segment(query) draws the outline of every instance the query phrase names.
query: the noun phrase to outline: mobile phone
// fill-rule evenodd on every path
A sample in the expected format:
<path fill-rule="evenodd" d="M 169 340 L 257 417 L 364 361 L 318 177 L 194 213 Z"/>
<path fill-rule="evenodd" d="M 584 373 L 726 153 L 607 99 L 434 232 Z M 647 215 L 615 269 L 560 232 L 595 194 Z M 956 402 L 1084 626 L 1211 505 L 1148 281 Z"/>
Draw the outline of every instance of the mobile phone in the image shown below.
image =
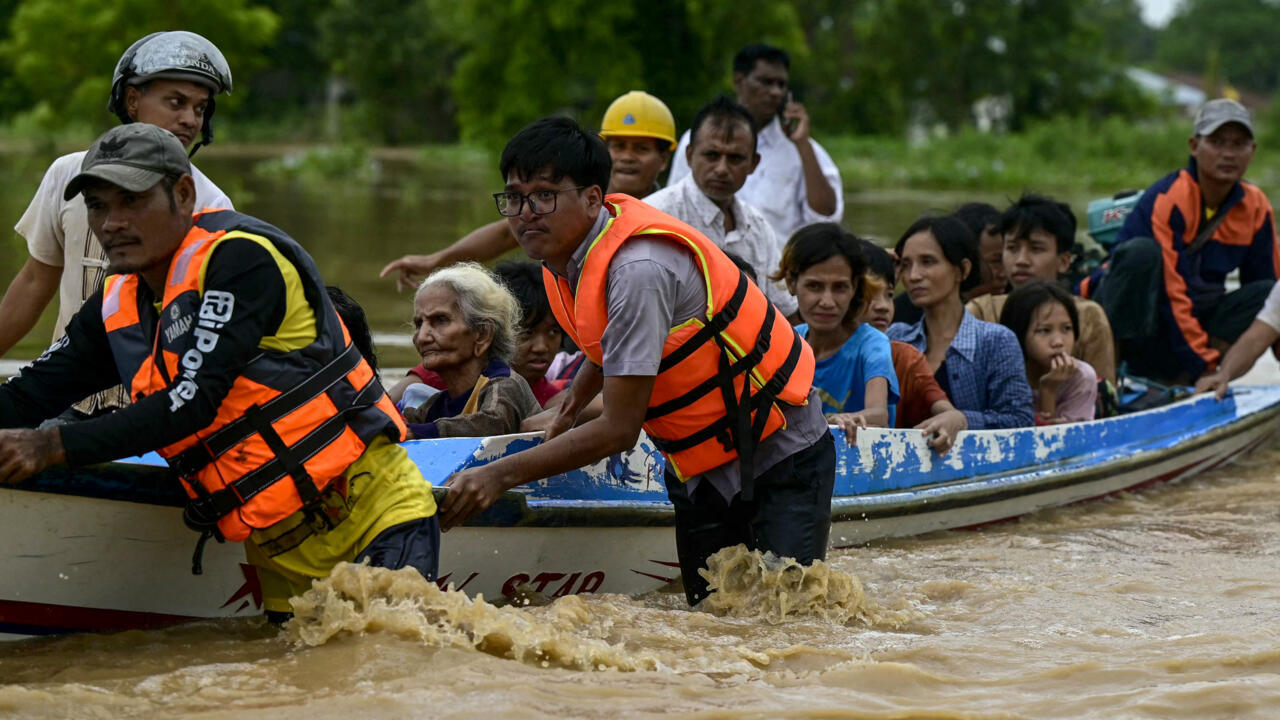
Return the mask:
<path fill-rule="evenodd" d="M 788 91 L 786 97 L 777 110 L 777 114 L 781 128 L 786 136 L 790 137 L 795 127 L 795 122 L 786 118 L 785 113 L 786 107 L 794 101 L 792 92 Z"/>

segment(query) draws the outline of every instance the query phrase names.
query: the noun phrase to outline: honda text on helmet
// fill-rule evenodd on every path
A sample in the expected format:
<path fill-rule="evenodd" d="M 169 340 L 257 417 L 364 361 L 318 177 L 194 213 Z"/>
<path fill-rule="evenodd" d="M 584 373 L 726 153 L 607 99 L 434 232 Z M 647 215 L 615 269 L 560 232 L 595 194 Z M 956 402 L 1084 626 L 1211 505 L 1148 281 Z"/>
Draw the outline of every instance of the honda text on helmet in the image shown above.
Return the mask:
<path fill-rule="evenodd" d="M 125 89 L 129 86 L 141 86 L 154 79 L 168 79 L 194 82 L 209 88 L 210 94 L 204 115 L 200 141 L 191 148 L 190 155 L 194 155 L 200 146 L 210 144 L 213 140 L 211 122 L 215 108 L 214 97 L 221 93 L 231 94 L 232 80 L 230 68 L 222 53 L 212 42 L 197 34 L 185 31 L 168 31 L 149 34 L 132 44 L 123 54 L 114 71 L 108 109 L 125 124 L 133 122 L 125 106 Z"/>

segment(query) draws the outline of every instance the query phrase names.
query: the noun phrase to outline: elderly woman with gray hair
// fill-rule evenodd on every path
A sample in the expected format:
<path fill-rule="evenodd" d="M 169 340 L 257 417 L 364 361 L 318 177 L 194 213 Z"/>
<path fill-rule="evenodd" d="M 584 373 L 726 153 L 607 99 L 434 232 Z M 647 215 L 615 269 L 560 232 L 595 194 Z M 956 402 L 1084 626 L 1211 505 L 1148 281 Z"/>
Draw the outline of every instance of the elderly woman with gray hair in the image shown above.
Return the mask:
<path fill-rule="evenodd" d="M 413 437 L 420 438 L 497 435 L 518 432 L 522 420 L 542 409 L 524 378 L 510 370 L 508 363 L 514 352 L 521 311 L 513 295 L 488 271 L 476 263 L 463 263 L 435 271 L 419 286 L 414 303 L 414 344 L 422 358 L 424 367 L 438 374 L 445 387 L 419 407 L 406 407 L 403 411 Z"/>

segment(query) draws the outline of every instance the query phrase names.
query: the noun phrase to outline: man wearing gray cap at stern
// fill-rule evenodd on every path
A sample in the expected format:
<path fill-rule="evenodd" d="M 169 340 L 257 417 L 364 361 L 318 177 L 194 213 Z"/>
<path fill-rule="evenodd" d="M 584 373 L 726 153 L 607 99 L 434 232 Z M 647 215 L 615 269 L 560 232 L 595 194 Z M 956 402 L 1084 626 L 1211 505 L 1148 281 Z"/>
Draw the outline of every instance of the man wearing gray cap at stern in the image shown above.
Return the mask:
<path fill-rule="evenodd" d="M 28 257 L 0 302 L 0 354 L 6 353 L 33 328 L 45 307 L 57 293 L 59 308 L 53 339 L 57 340 L 80 305 L 101 286 L 107 263 L 105 251 L 89 229 L 81 196 L 64 197 L 65 186 L 80 170 L 85 151 L 66 154 L 52 162 L 35 194 L 14 230 L 26 240 Z M 232 90 L 231 70 L 219 49 L 205 37 L 184 30 L 149 33 L 129 46 L 116 64 L 106 109 L 123 123 L 151 124 L 166 129 L 192 150 L 213 141 L 212 118 L 217 97 Z M 62 419 L 83 419 L 126 405 L 130 399 L 117 386 L 79 401 Z M 233 208 L 229 197 L 193 165 L 189 171 L 195 184 L 196 208 Z"/>
<path fill-rule="evenodd" d="M 1215 371 L 1224 353 L 1241 337 L 1259 311 L 1280 273 L 1280 254 L 1271 204 L 1259 188 L 1243 179 L 1256 148 L 1253 119 L 1248 109 L 1232 99 L 1215 99 L 1204 104 L 1196 115 L 1188 142 L 1191 155 L 1187 166 L 1158 180 L 1145 191 L 1118 234 L 1115 248 L 1105 266 L 1081 283 L 1080 294 L 1097 300 L 1108 313 L 1117 341 L 1117 353 L 1135 375 L 1186 384 Z M 1239 270 L 1240 287 L 1228 293 L 1224 282 L 1228 274 Z"/>
<path fill-rule="evenodd" d="M 182 520 L 199 534 L 192 571 L 200 574 L 202 545 L 210 538 L 245 542 L 247 559 L 256 567 L 266 613 L 280 620 L 292 609 L 288 601 L 343 560 L 397 569 L 409 565 L 431 580 L 437 571 L 439 532 L 430 487 L 400 445 L 406 426 L 336 313 L 312 257 L 288 235 L 265 222 L 230 210 L 210 209 L 193 215 L 196 192 L 185 148 L 176 135 L 156 126 L 139 123 L 115 127 L 93 143 L 63 197 L 84 196 L 88 224 L 105 248 L 107 278 L 69 321 L 63 337 L 0 389 L 0 429 L 0 444 L 0 483 L 17 484 L 53 465 L 78 467 L 156 451 L 168 462 L 188 495 Z M 132 403 L 94 419 L 42 427 L 78 399 L 122 382 Z"/>

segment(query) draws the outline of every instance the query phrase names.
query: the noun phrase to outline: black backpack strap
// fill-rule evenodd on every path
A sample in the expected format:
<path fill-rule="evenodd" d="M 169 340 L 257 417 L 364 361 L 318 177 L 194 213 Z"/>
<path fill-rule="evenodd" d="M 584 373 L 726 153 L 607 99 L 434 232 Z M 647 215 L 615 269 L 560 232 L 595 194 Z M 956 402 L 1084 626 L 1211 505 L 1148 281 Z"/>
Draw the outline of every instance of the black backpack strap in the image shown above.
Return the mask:
<path fill-rule="evenodd" d="M 286 476 L 292 477 L 305 506 L 316 499 L 319 493 L 314 482 L 305 470 L 304 463 L 338 438 L 347 428 L 346 413 L 359 411 L 377 402 L 382 390 L 378 383 L 370 383 L 359 394 L 351 408 L 326 420 L 293 446 L 286 446 L 276 433 L 268 426 L 269 433 L 263 436 L 276 455 L 273 459 L 217 491 L 207 493 L 197 480 L 188 483 L 196 489 L 198 497 L 189 501 L 184 511 L 184 520 L 194 529 L 216 528 L 217 521 L 246 503 L 261 492 Z M 283 450 L 277 450 L 269 436 L 274 436 Z"/>
<path fill-rule="evenodd" d="M 1222 224 L 1228 212 L 1220 209 L 1198 232 L 1192 243 L 1187 246 L 1186 252 L 1192 255 L 1197 254 L 1208 242 L 1212 237 L 1217 228 Z"/>
<path fill-rule="evenodd" d="M 354 344 L 349 344 L 345 350 L 310 377 L 261 406 L 256 422 L 250 419 L 248 414 L 229 423 L 195 445 L 168 459 L 168 463 L 181 477 L 192 477 L 218 457 L 256 432 L 260 432 L 259 425 L 264 424 L 269 428 L 271 424 L 300 407 L 327 390 L 360 365 L 362 356 Z M 264 434 L 264 440 L 271 442 Z"/>

